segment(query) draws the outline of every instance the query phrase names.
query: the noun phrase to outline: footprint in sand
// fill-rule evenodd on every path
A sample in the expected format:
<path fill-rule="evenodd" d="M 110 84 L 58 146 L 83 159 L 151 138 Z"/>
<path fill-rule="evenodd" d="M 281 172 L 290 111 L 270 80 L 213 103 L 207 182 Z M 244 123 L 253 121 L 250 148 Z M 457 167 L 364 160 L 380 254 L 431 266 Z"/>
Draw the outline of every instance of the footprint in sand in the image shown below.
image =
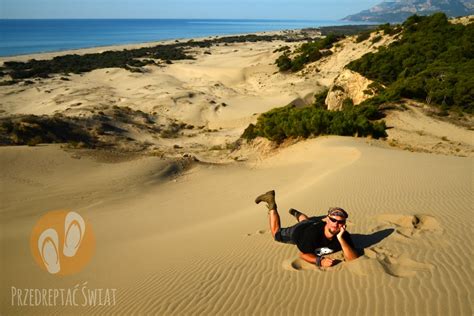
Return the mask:
<path fill-rule="evenodd" d="M 282 266 L 285 270 L 294 271 L 310 270 L 311 271 L 319 271 L 319 269 L 313 264 L 307 262 L 300 258 L 297 258 L 293 259 L 289 259 L 285 260 L 282 262 Z"/>
<path fill-rule="evenodd" d="M 282 262 L 283 269 L 291 271 L 317 271 L 321 272 L 330 271 L 339 271 L 342 269 L 347 269 L 351 272 L 357 275 L 364 276 L 380 273 L 387 273 L 389 276 L 402 278 L 415 276 L 419 272 L 433 272 L 434 266 L 430 264 L 422 263 L 415 261 L 404 255 L 396 255 L 386 248 L 380 247 L 374 247 L 366 250 L 365 255 L 354 261 L 342 264 L 340 263 L 333 267 L 326 269 L 319 269 L 313 264 L 307 262 L 300 258 L 287 259 Z"/>
<path fill-rule="evenodd" d="M 367 275 L 367 270 L 371 273 L 383 272 L 394 277 L 412 277 L 419 272 L 431 272 L 435 267 L 431 264 L 418 262 L 403 254 L 398 254 L 394 252 L 386 246 L 373 246 L 365 249 L 363 257 L 348 266 L 350 271 L 359 275 Z M 429 215 L 383 214 L 375 217 L 377 220 L 384 223 L 374 228 L 374 232 L 382 229 L 391 228 L 395 229 L 392 242 L 405 242 L 414 243 L 413 238 L 419 237 L 424 234 L 430 233 L 441 234 L 443 230 L 437 219 Z"/>
<path fill-rule="evenodd" d="M 366 256 L 371 259 L 375 259 L 382 267 L 385 273 L 395 277 L 411 277 L 415 276 L 419 272 L 430 272 L 434 269 L 433 265 L 425 263 L 421 263 L 414 260 L 405 255 L 397 255 L 392 252 L 388 249 L 384 247 L 373 247 L 365 251 Z"/>
<path fill-rule="evenodd" d="M 399 237 L 409 238 L 418 236 L 425 233 L 442 233 L 443 231 L 437 219 L 432 216 L 428 215 L 413 215 L 391 214 L 383 214 L 375 217 L 377 220 L 383 222 L 384 224 L 378 226 L 373 230 L 379 230 L 383 228 L 391 227 L 395 226 L 395 231 Z"/>
<path fill-rule="evenodd" d="M 313 264 L 306 261 L 298 257 L 293 258 L 282 261 L 282 266 L 285 270 L 294 271 L 317 271 L 321 272 L 330 271 L 337 271 L 342 268 L 341 262 L 342 264 L 343 257 L 342 253 L 338 253 L 329 257 L 338 261 L 337 264 L 329 268 L 318 268 Z"/>
<path fill-rule="evenodd" d="M 262 235 L 268 232 L 266 231 L 268 230 L 261 229 L 263 230 L 258 230 L 257 232 L 253 234 L 251 233 L 247 233 L 247 236 L 258 235 Z"/>

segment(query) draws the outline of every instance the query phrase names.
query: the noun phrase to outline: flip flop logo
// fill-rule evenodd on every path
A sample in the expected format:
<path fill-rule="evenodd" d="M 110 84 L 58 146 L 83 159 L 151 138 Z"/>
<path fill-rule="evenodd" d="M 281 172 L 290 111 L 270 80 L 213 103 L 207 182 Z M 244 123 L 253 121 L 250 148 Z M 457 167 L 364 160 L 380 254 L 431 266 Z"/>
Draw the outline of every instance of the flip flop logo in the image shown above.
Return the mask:
<path fill-rule="evenodd" d="M 51 274 L 62 275 L 67 275 L 76 273 L 82 270 L 92 257 L 95 247 L 95 240 L 92 227 L 79 213 L 71 211 L 53 211 L 47 213 L 37 222 L 32 231 L 30 241 L 30 246 L 32 254 L 37 264 Z"/>
<path fill-rule="evenodd" d="M 85 223 L 82 217 L 77 213 L 73 212 L 69 212 L 66 217 L 65 222 L 65 237 L 64 241 L 63 254 L 68 257 L 74 257 L 82 241 L 85 230 Z"/>
<path fill-rule="evenodd" d="M 38 249 L 40 253 L 43 262 L 49 273 L 54 274 L 60 271 L 59 255 L 58 248 L 58 241 L 59 239 L 56 230 L 51 228 L 44 231 L 40 236 L 38 240 Z"/>

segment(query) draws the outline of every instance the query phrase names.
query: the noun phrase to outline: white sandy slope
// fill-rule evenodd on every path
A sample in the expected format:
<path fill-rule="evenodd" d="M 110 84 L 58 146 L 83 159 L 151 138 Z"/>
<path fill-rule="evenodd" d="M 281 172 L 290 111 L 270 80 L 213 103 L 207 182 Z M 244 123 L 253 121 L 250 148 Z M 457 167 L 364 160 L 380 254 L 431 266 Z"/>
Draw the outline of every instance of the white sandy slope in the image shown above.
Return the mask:
<path fill-rule="evenodd" d="M 167 164 L 153 157 L 111 164 L 98 162 L 87 158 L 75 159 L 55 146 L 42 146 L 35 148 L 9 147 L 1 149 L 1 176 L 2 198 L 1 226 L 1 312 L 7 315 L 96 314 L 215 315 L 220 314 L 261 315 L 298 315 L 318 312 L 336 315 L 471 315 L 472 265 L 472 228 L 469 221 L 473 203 L 473 159 L 393 150 L 371 146 L 362 140 L 338 137 L 328 137 L 301 142 L 263 160 L 229 165 L 197 164 L 172 181 L 164 170 Z M 355 261 L 321 271 L 300 261 L 296 247 L 273 242 L 269 232 L 267 215 L 264 207 L 253 202 L 256 195 L 272 188 L 277 191 L 277 199 L 284 226 L 294 223 L 286 209 L 293 207 L 312 215 L 321 214 L 330 206 L 339 205 L 351 213 L 348 229 L 353 235 L 357 245 L 365 248 L 365 255 Z M 89 219 L 95 231 L 97 246 L 94 258 L 80 274 L 63 277 L 51 276 L 35 265 L 29 252 L 29 234 L 36 220 L 48 210 L 71 208 Z M 88 288 L 117 288 L 117 305 L 88 307 L 11 307 L 11 286 L 18 288 L 70 288 L 87 281 Z M 420 221 L 413 226 L 414 214 Z M 33 150 L 35 155 L 23 154 Z"/>
<path fill-rule="evenodd" d="M 157 138 L 152 135 L 137 135 L 132 132 L 128 135 L 138 141 L 145 141 L 164 149 L 171 148 L 176 144 L 196 153 L 204 147 L 204 151 L 215 145 L 224 145 L 236 141 L 250 122 L 254 122 L 259 114 L 275 107 L 284 106 L 291 102 L 311 104 L 314 93 L 322 90 L 317 77 L 306 78 L 299 74 L 280 74 L 274 62 L 281 53 L 272 52 L 286 42 L 260 42 L 258 43 L 239 43 L 226 46 L 222 45 L 190 52 L 197 59 L 177 61 L 165 67 L 149 66 L 145 67 L 146 73 L 133 73 L 123 69 L 112 68 L 96 70 L 85 74 L 68 76 L 69 81 L 60 80 L 62 76 L 39 80 L 30 85 L 0 86 L 0 115 L 20 114 L 51 115 L 58 113 L 71 116 L 87 116 L 116 106 L 127 107 L 153 114 L 160 118 L 175 120 L 195 126 L 195 130 L 178 140 Z"/>
<path fill-rule="evenodd" d="M 215 46 L 208 49 L 197 49 L 189 53 L 198 59 L 177 61 L 165 67 L 146 66 L 146 73 L 132 73 L 123 69 L 101 69 L 80 75 L 71 75 L 68 82 L 61 80 L 59 76 L 38 82 L 29 86 L 10 86 L 1 88 L 1 109 L 7 113 L 50 114 L 60 112 L 71 115 L 77 115 L 115 105 L 120 106 L 127 106 L 147 112 L 157 112 L 162 115 L 174 117 L 195 124 L 205 124 L 212 128 L 227 126 L 243 125 L 238 119 L 250 117 L 254 114 L 266 111 L 276 106 L 283 106 L 296 99 L 305 97 L 321 88 L 315 79 L 310 80 L 297 75 L 279 73 L 274 61 L 281 53 L 272 52 L 286 42 L 274 42 L 243 43 Z M 25 58 L 13 58 L 21 60 Z"/>

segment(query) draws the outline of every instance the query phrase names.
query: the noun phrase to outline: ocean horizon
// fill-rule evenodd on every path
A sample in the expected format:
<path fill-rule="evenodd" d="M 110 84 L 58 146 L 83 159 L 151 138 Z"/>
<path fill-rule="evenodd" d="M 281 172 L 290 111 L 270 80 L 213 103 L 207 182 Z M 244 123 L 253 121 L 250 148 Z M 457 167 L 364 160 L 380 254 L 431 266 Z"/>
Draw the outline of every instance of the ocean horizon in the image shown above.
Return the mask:
<path fill-rule="evenodd" d="M 116 45 L 134 44 L 177 39 L 185 39 L 201 37 L 243 34 L 247 33 L 316 27 L 355 24 L 365 24 L 336 20 L 289 20 L 247 19 L 0 19 L 0 56 L 4 57 L 29 54 L 53 52 L 77 49 Z"/>

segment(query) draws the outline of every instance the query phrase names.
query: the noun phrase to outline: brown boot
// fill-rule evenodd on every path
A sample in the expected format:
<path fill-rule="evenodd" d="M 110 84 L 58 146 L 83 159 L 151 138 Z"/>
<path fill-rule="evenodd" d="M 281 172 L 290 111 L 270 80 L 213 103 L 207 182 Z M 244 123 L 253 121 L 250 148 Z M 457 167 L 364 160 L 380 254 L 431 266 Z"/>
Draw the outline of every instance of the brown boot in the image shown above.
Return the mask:
<path fill-rule="evenodd" d="M 260 204 L 258 203 L 263 202 L 267 203 L 267 206 L 268 210 L 277 210 L 277 206 L 275 200 L 275 192 L 276 191 L 272 190 L 267 192 L 266 193 L 259 196 L 255 199 L 255 203 Z"/>

